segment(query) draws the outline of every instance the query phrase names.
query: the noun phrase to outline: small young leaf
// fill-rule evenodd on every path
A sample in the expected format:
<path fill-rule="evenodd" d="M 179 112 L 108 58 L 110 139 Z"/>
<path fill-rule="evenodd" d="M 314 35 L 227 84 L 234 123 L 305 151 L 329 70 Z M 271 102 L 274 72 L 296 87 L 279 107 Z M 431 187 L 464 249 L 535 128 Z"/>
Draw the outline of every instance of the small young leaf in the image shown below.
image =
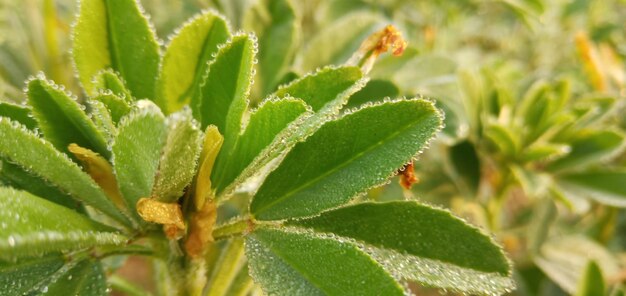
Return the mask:
<path fill-rule="evenodd" d="M 111 152 L 107 149 L 107 143 L 105 138 L 97 129 L 95 125 L 83 111 L 84 107 L 80 105 L 72 98 L 56 85 L 52 84 L 41 77 L 33 80 L 28 83 L 28 101 L 33 109 L 32 111 L 45 138 L 51 142 L 60 151 L 67 152 L 68 145 L 72 143 L 76 143 L 83 147 L 90 148 L 108 158 Z"/>
<path fill-rule="evenodd" d="M 313 135 L 304 142 L 297 144 L 287 155 L 278 168 L 271 173 L 259 189 L 250 206 L 250 211 L 255 218 L 261 220 L 276 220 L 314 215 L 324 210 L 342 205 L 366 190 L 382 184 L 421 150 L 441 127 L 441 116 L 431 102 L 423 100 L 400 100 L 362 109 L 337 120 L 326 123 Z"/>
<path fill-rule="evenodd" d="M 592 296 L 605 295 L 605 285 L 604 280 L 601 269 L 595 261 L 590 261 L 585 268 L 577 289 L 575 296 Z"/>
<path fill-rule="evenodd" d="M 167 133 L 165 118 L 156 105 L 148 101 L 140 101 L 141 107 L 135 110 L 121 120 L 117 136 L 112 147 L 114 169 L 119 186 L 130 212 L 136 215 L 136 204 L 141 197 L 150 197 Z"/>
<path fill-rule="evenodd" d="M 18 165 L 23 169 L 53 184 L 76 199 L 94 207 L 125 225 L 129 225 L 130 221 L 119 211 L 97 184 L 64 154 L 60 153 L 49 143 L 39 138 L 31 132 L 26 130 L 20 125 L 5 118 L 0 118 L 0 135 L 11 140 L 0 141 L 0 156 L 13 163 Z"/>
<path fill-rule="evenodd" d="M 107 107 L 101 101 L 95 100 L 88 100 L 88 103 L 90 112 L 90 116 L 96 128 L 105 139 L 106 143 L 111 143 L 117 133 L 117 129 L 109 111 Z"/>
<path fill-rule="evenodd" d="M 3 220 L 3 226 L 0 230 L 0 257 L 7 259 L 15 259 L 20 257 L 40 255 L 53 252 L 78 250 L 99 245 L 117 245 L 125 243 L 127 238 L 109 228 L 71 210 L 25 192 L 0 186 L 0 215 L 8 218 Z"/>
<path fill-rule="evenodd" d="M 404 295 L 404 291 L 398 283 L 375 261 L 353 244 L 342 242 L 326 237 L 308 233 L 269 229 L 260 229 L 247 237 L 245 245 L 251 275 L 256 282 L 260 284 L 266 294 L 271 295 L 368 295 L 375 289 L 376 293 L 382 295 Z"/>
<path fill-rule="evenodd" d="M 162 154 L 159 167 L 152 194 L 157 200 L 165 202 L 172 202 L 183 195 L 183 191 L 191 182 L 196 170 L 196 164 L 200 153 L 202 134 L 197 123 L 192 117 L 190 109 L 186 108 L 181 111 L 173 114 L 167 118 L 168 134 Z"/>
<path fill-rule="evenodd" d="M 124 99 L 112 94 L 99 94 L 92 98 L 92 99 L 100 102 L 106 106 L 110 113 L 112 121 L 116 124 L 118 124 L 122 117 L 128 114 L 132 109 L 131 107 Z"/>
<path fill-rule="evenodd" d="M 591 198 L 601 203 L 617 207 L 626 207 L 626 171 L 588 171 L 577 173 L 573 173 L 562 175 L 557 179 L 563 188 Z"/>
<path fill-rule="evenodd" d="M 94 78 L 94 86 L 97 94 L 105 94 L 110 92 L 111 94 L 123 99 L 123 100 L 127 102 L 131 102 L 134 100 L 130 92 L 127 88 L 123 80 L 113 70 L 108 69 L 103 71 L 98 72 Z"/>
<path fill-rule="evenodd" d="M 230 36 L 229 28 L 225 20 L 215 12 L 209 11 L 199 15 L 185 24 L 172 38 L 164 54 L 160 69 L 158 84 L 159 90 L 157 103 L 166 114 L 177 111 L 184 105 L 189 103 L 198 93 L 203 76 L 207 71 L 209 62 L 218 50 L 218 45 L 227 41 Z"/>
<path fill-rule="evenodd" d="M 560 158 L 548 166 L 548 170 L 555 171 L 569 169 L 573 169 L 599 161 L 609 159 L 624 149 L 626 137 L 621 131 L 611 130 L 599 130 L 597 131 L 583 132 L 569 143 L 571 146 L 571 152 L 566 156 Z"/>
<path fill-rule="evenodd" d="M 208 70 L 201 86 L 199 98 L 194 101 L 194 96 L 191 103 L 195 118 L 201 121 L 203 129 L 210 125 L 215 125 L 224 136 L 226 142 L 235 138 L 239 134 L 243 115 L 248 105 L 247 97 L 248 97 L 252 80 L 252 69 L 255 45 L 253 39 L 247 35 L 237 35 L 232 38 L 223 48 L 219 50 L 215 58 L 209 65 Z"/>
<path fill-rule="evenodd" d="M 287 225 L 308 228 L 318 232 L 332 234 L 348 239 L 356 240 L 368 252 L 393 274 L 409 280 L 466 293 L 501 294 L 513 288 L 513 282 L 509 277 L 511 269 L 501 249 L 488 237 L 475 228 L 454 217 L 448 212 L 439 210 L 410 201 L 399 201 L 384 203 L 363 203 L 332 210 L 310 219 L 289 221 Z"/>
<path fill-rule="evenodd" d="M 100 263 L 88 259 L 80 262 L 71 269 L 62 275 L 54 282 L 47 286 L 47 294 L 52 295 L 70 295 L 93 296 L 104 296 L 109 295 L 108 290 L 105 273 Z"/>
<path fill-rule="evenodd" d="M 255 83 L 257 97 L 263 97 L 275 89 L 280 79 L 285 75 L 293 57 L 299 41 L 299 35 L 300 31 L 298 20 L 290 0 L 266 0 L 260 1 L 245 13 L 243 26 L 246 30 L 256 32 L 259 38 L 259 61 L 258 65 L 259 75 L 257 79 L 259 83 Z"/>
<path fill-rule="evenodd" d="M 88 94 L 95 95 L 97 90 L 92 78 L 99 72 L 110 68 L 119 73 L 126 83 L 133 96 L 141 99 L 145 98 L 154 99 L 155 85 L 160 57 L 158 44 L 155 35 L 146 18 L 142 13 L 143 9 L 139 7 L 139 2 L 132 0 L 119 0 L 115 1 L 103 0 L 88 0 L 80 2 L 80 11 L 73 29 L 73 57 L 80 81 Z"/>
<path fill-rule="evenodd" d="M 234 181 L 253 161 L 258 156 L 268 152 L 263 152 L 271 143 L 279 138 L 282 131 L 286 129 L 288 125 L 307 112 L 307 107 L 302 100 L 290 98 L 285 99 L 267 100 L 260 105 L 257 110 L 252 112 L 249 122 L 244 132 L 238 139 L 233 150 L 221 152 L 224 154 L 217 161 L 214 178 L 215 183 L 214 186 L 219 192 Z"/>
<path fill-rule="evenodd" d="M 382 19 L 376 15 L 366 11 L 363 11 L 349 14 L 339 19 L 319 32 L 308 44 L 300 56 L 299 63 L 301 70 L 305 71 L 309 71 L 323 65 L 335 64 L 336 65 L 344 63 L 357 50 L 364 39 L 373 32 L 383 26 Z"/>
<path fill-rule="evenodd" d="M 37 127 L 37 123 L 32 117 L 30 108 L 20 106 L 5 102 L 0 102 L 0 116 L 9 118 L 15 121 L 19 122 L 31 130 Z"/>

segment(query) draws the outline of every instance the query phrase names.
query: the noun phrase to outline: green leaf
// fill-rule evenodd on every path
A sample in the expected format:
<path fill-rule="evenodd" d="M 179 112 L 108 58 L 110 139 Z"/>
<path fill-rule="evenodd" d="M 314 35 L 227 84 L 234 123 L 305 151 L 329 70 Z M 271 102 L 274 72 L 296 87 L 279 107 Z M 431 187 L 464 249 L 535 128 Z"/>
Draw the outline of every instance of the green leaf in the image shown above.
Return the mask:
<path fill-rule="evenodd" d="M 596 262 L 606 277 L 610 278 L 619 274 L 620 268 L 618 261 L 609 250 L 588 238 L 578 235 L 570 236 L 558 236 L 551 239 L 542 246 L 539 256 L 533 257 L 534 262 L 548 278 L 557 284 L 565 291 L 570 294 L 575 294 L 577 287 L 582 280 L 583 273 L 589 261 L 592 260 Z"/>
<path fill-rule="evenodd" d="M 118 74 L 108 68 L 107 70 L 102 71 L 98 72 L 94 78 L 94 86 L 97 94 L 106 95 L 114 95 L 122 99 L 126 102 L 131 102 L 134 100 L 130 92 L 127 88 L 122 78 L 120 78 Z"/>
<path fill-rule="evenodd" d="M 77 250 L 100 245 L 117 245 L 124 244 L 127 238 L 109 228 L 71 210 L 30 194 L 26 192 L 0 186 L 0 213 L 3 218 L 0 233 L 0 257 L 7 259 L 14 259 L 19 257 L 40 255 L 52 252 Z"/>
<path fill-rule="evenodd" d="M 149 101 L 139 101 L 140 107 L 121 120 L 117 136 L 112 146 L 114 170 L 120 189 L 131 212 L 139 219 L 136 209 L 136 203 L 141 198 L 151 196 L 153 186 L 167 134 L 167 129 L 165 118 L 157 106 Z"/>
<path fill-rule="evenodd" d="M 590 261 L 585 268 L 582 278 L 579 282 L 577 290 L 575 296 L 592 296 L 605 295 L 605 285 L 603 276 L 599 266 L 594 261 Z"/>
<path fill-rule="evenodd" d="M 253 31 L 258 35 L 259 41 L 259 61 L 258 66 L 259 75 L 255 84 L 257 90 L 255 92 L 258 97 L 263 97 L 275 89 L 281 79 L 286 73 L 295 53 L 296 48 L 299 44 L 300 27 L 294 9 L 290 0 L 266 0 L 258 2 L 245 13 L 243 27 L 248 31 Z"/>
<path fill-rule="evenodd" d="M 101 101 L 88 99 L 88 103 L 90 112 L 90 116 L 92 121 L 101 135 L 104 137 L 106 142 L 111 143 L 117 133 L 117 129 L 109 111 L 106 105 L 104 105 Z"/>
<path fill-rule="evenodd" d="M 261 220 L 276 220 L 314 215 L 324 210 L 339 206 L 369 189 L 382 184 L 420 151 L 441 127 L 441 116 L 430 101 L 417 99 L 415 100 L 400 100 L 366 108 L 325 124 L 314 134 L 305 141 L 297 144 L 287 155 L 278 168 L 271 173 L 259 189 L 250 206 L 250 211 L 255 218 Z"/>
<path fill-rule="evenodd" d="M 323 124 L 338 114 L 350 96 L 363 87 L 367 80 L 357 67 L 327 67 L 298 79 L 283 87 L 269 97 L 297 98 L 302 99 L 308 106 L 312 103 L 316 105 L 315 113 L 305 118 L 294 127 L 289 129 L 278 139 L 272 142 L 266 150 L 268 154 L 262 154 L 240 174 L 236 181 L 227 186 L 220 194 L 219 199 L 232 194 L 236 188 L 253 175 L 265 169 L 266 165 L 290 149 L 297 143 L 308 137 Z M 232 141 L 225 147 L 221 151 L 231 151 Z"/>
<path fill-rule="evenodd" d="M 102 70 L 111 69 L 119 73 L 126 83 L 133 96 L 137 98 L 155 99 L 155 85 L 160 57 L 159 48 L 155 34 L 142 11 L 138 1 L 128 0 L 111 1 L 107 0 L 86 0 L 80 2 L 79 14 L 75 23 L 73 33 L 73 57 L 80 81 L 88 94 L 92 95 L 96 94 L 96 86 L 91 79 Z"/>
<path fill-rule="evenodd" d="M 130 105 L 122 98 L 118 97 L 117 95 L 111 94 L 99 94 L 92 98 L 92 100 L 96 100 L 102 102 L 106 106 L 110 113 L 112 121 L 116 124 L 118 124 L 122 117 L 128 114 L 132 109 Z"/>
<path fill-rule="evenodd" d="M 199 129 L 199 125 L 192 117 L 191 111 L 188 107 L 171 115 L 167 119 L 168 133 L 161 157 L 159 168 L 153 188 L 152 195 L 161 201 L 172 202 L 183 195 L 185 187 L 190 184 L 196 171 L 197 161 L 200 154 L 202 138 L 202 133 Z"/>
<path fill-rule="evenodd" d="M 613 130 L 599 130 L 595 131 L 584 131 L 570 142 L 571 148 L 571 152 L 567 155 L 555 161 L 548 166 L 548 170 L 555 171 L 570 169 L 574 169 L 614 157 L 624 148 L 625 140 L 625 136 L 621 131 Z"/>
<path fill-rule="evenodd" d="M 22 168 L 10 162 L 4 161 L 1 163 L 0 174 L 0 179 L 4 185 L 10 186 L 14 188 L 26 191 L 36 196 L 39 196 L 60 205 L 70 208 L 75 209 L 78 207 L 78 203 L 72 197 L 53 186 L 49 184 L 43 179 L 33 174 L 26 171 Z"/>
<path fill-rule="evenodd" d="M 403 295 L 404 291 L 398 283 L 375 261 L 353 244 L 338 241 L 326 236 L 287 230 L 259 229 L 246 238 L 245 246 L 252 278 L 262 287 L 265 294 L 272 295 L 369 295 L 375 288 L 376 293 L 382 295 Z"/>
<path fill-rule="evenodd" d="M 363 88 L 354 94 L 350 97 L 346 108 L 353 108 L 358 107 L 369 102 L 380 102 L 387 98 L 396 98 L 399 94 L 399 89 L 392 82 L 385 80 L 370 80 Z"/>
<path fill-rule="evenodd" d="M 51 295 L 70 295 L 93 296 L 102 296 L 109 295 L 105 274 L 101 264 L 97 262 L 88 259 L 80 262 L 71 269 L 61 276 L 53 283 L 47 286 L 47 293 Z"/>
<path fill-rule="evenodd" d="M 537 144 L 535 143 L 525 148 L 521 156 L 521 160 L 526 162 L 541 161 L 545 161 L 554 160 L 565 155 L 571 151 L 571 146 L 561 144 L 543 143 Z"/>
<path fill-rule="evenodd" d="M 398 201 L 383 203 L 363 203 L 332 210 L 310 219 L 289 221 L 286 225 L 307 228 L 318 233 L 325 233 L 353 241 L 391 272 L 402 278 L 419 282 L 423 284 L 474 294 L 501 294 L 512 289 L 513 283 L 510 277 L 511 268 L 501 249 L 488 237 L 475 228 L 452 216 L 449 212 L 422 205 L 412 201 Z"/>
<path fill-rule="evenodd" d="M 480 184 L 481 172 L 480 158 L 478 156 L 473 143 L 468 140 L 465 140 L 450 147 L 449 154 L 451 164 L 457 177 L 460 181 L 469 194 L 475 195 Z"/>
<path fill-rule="evenodd" d="M 59 151 L 68 152 L 67 148 L 71 143 L 75 143 L 82 147 L 89 148 L 101 154 L 106 158 L 110 157 L 110 152 L 107 148 L 107 144 L 106 140 L 83 110 L 85 107 L 77 103 L 75 98 L 64 92 L 62 88 L 48 81 L 42 76 L 28 82 L 28 101 L 33 109 L 32 111 L 45 138 L 53 144 Z"/>
<path fill-rule="evenodd" d="M 214 186 L 219 192 L 234 181 L 259 155 L 271 153 L 267 149 L 273 142 L 282 140 L 284 132 L 288 132 L 290 124 L 295 125 L 298 119 L 310 114 L 310 109 L 307 113 L 307 106 L 302 100 L 291 98 L 273 99 L 265 100 L 256 110 L 251 112 L 250 119 L 244 133 L 238 139 L 234 149 L 230 150 L 221 150 L 223 151 L 216 165 L 214 181 Z"/>
<path fill-rule="evenodd" d="M 255 47 L 253 39 L 247 35 L 236 35 L 218 51 L 214 60 L 210 62 L 200 90 L 200 97 L 196 100 L 192 99 L 191 105 L 195 118 L 201 121 L 203 130 L 209 125 L 215 125 L 224 136 L 226 144 L 239 134 L 243 115 L 248 105 L 247 99 L 252 81 L 252 69 Z"/>
<path fill-rule="evenodd" d="M 486 137 L 497 147 L 502 154 L 508 157 L 514 157 L 519 150 L 521 145 L 520 140 L 517 134 L 513 132 L 510 128 L 504 125 L 497 123 L 490 123 L 486 128 L 484 132 Z"/>
<path fill-rule="evenodd" d="M 0 117 L 0 134 L 8 139 L 0 142 L 0 156 L 33 174 L 53 184 L 76 199 L 94 207 L 125 225 L 130 225 L 130 221 L 120 212 L 96 183 L 64 154 L 59 152 L 48 142 L 39 138 L 33 133 L 24 129 L 20 124 Z"/>
<path fill-rule="evenodd" d="M 362 11 L 349 14 L 339 19 L 316 34 L 304 49 L 297 63 L 302 71 L 310 71 L 320 66 L 332 64 L 338 65 L 343 63 L 348 60 L 351 56 L 359 47 L 363 40 L 377 29 L 382 28 L 383 23 L 380 17 L 369 12 Z"/>
<path fill-rule="evenodd" d="M 30 109 L 26 107 L 20 106 L 5 102 L 0 102 L 0 116 L 9 118 L 15 121 L 19 122 L 25 126 L 29 129 L 34 129 L 37 127 L 37 123 L 32 117 Z"/>
<path fill-rule="evenodd" d="M 38 257 L 22 259 L 15 261 L 0 261 L 0 295 L 30 295 L 37 292 L 53 279 L 54 275 L 60 273 L 65 264 L 65 259 L 58 254 L 42 257 Z"/>
<path fill-rule="evenodd" d="M 587 196 L 603 204 L 619 207 L 626 207 L 626 171 L 622 170 L 618 171 L 591 171 L 573 173 L 559 176 L 558 180 L 562 187 L 568 191 L 574 192 L 579 195 Z"/>
<path fill-rule="evenodd" d="M 281 87 L 275 92 L 275 96 L 280 97 L 290 96 L 301 99 L 310 106 L 316 113 L 328 104 L 334 102 L 342 94 L 348 90 L 360 81 L 363 75 L 359 68 L 353 67 L 326 67 L 314 73 L 302 77 L 294 81 L 287 85 Z M 340 100 L 337 104 L 343 106 L 348 97 L 353 94 L 351 92 L 344 100 Z"/>
<path fill-rule="evenodd" d="M 197 96 L 203 77 L 208 69 L 208 63 L 216 53 L 219 45 L 227 41 L 230 37 L 229 27 L 224 19 L 214 12 L 208 11 L 197 16 L 182 26 L 172 38 L 165 52 L 159 73 L 158 85 L 159 91 L 157 103 L 166 114 L 178 110 Z"/>

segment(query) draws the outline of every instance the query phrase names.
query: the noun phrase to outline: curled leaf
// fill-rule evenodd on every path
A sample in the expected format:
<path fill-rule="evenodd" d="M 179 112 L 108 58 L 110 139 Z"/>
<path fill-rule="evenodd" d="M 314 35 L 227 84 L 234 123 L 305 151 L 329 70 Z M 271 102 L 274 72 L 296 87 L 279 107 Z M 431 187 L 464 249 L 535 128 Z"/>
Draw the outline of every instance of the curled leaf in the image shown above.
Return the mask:
<path fill-rule="evenodd" d="M 197 210 L 201 210 L 206 200 L 210 200 L 212 192 L 211 189 L 211 174 L 215 160 L 221 148 L 223 141 L 223 137 L 219 132 L 216 126 L 211 125 L 207 127 L 202 150 L 199 161 L 200 165 L 197 176 L 195 190 L 194 203 Z"/>
<path fill-rule="evenodd" d="M 107 196 L 111 199 L 118 208 L 122 209 L 126 207 L 125 203 L 119 191 L 117 182 L 112 167 L 108 161 L 97 153 L 89 149 L 81 147 L 74 143 L 72 143 L 68 146 L 68 150 L 82 163 L 84 169 L 103 190 Z"/>

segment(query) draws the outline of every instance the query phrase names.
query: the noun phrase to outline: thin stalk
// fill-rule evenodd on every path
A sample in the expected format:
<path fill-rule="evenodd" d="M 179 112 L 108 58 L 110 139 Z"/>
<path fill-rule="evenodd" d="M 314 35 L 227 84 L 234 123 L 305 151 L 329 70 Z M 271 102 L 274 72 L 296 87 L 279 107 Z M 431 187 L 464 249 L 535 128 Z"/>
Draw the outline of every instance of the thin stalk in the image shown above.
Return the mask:
<path fill-rule="evenodd" d="M 121 277 L 117 275 L 111 275 L 107 280 L 108 284 L 116 291 L 122 292 L 126 295 L 131 296 L 147 296 L 152 295 L 141 288 Z"/>
<path fill-rule="evenodd" d="M 210 283 L 210 289 L 208 292 L 208 296 L 222 296 L 227 294 L 229 288 L 237 276 L 243 261 L 244 257 L 243 239 L 239 238 L 234 238 L 229 244 L 223 252 L 222 255 L 218 261 Z"/>
<path fill-rule="evenodd" d="M 213 238 L 217 241 L 224 239 L 231 238 L 231 237 L 240 235 L 248 231 L 253 225 L 251 220 L 247 218 L 242 219 L 233 221 L 226 224 L 220 225 L 216 227 L 213 231 Z"/>
<path fill-rule="evenodd" d="M 248 295 L 251 290 L 253 286 L 253 282 L 249 274 L 248 265 L 243 265 L 236 277 L 229 288 L 227 295 L 238 296 L 243 296 Z"/>

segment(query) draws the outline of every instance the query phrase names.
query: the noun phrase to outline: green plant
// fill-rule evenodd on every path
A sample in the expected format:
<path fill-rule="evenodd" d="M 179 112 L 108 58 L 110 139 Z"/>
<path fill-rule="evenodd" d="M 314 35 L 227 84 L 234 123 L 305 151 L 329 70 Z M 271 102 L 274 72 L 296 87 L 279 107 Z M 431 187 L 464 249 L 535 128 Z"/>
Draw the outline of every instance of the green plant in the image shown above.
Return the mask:
<path fill-rule="evenodd" d="M 465 293 L 501 294 L 513 289 L 510 263 L 490 237 L 447 212 L 414 201 L 370 202 L 361 197 L 368 190 L 383 184 L 421 152 L 442 126 L 442 115 L 433 102 L 421 98 L 384 100 L 354 108 L 343 108 L 368 80 L 368 70 L 380 50 L 377 35 L 366 40 L 377 47 L 361 47 L 351 65 L 329 66 L 297 78 L 286 70 L 294 49 L 276 43 L 272 36 L 295 20 L 288 18 L 267 25 L 260 34 L 260 47 L 254 34 L 233 33 L 223 17 L 212 11 L 202 13 L 180 27 L 162 52 L 153 29 L 135 1 L 83 0 L 73 31 L 73 61 L 86 96 L 82 102 L 40 73 L 26 82 L 27 106 L 0 103 L 0 156 L 2 160 L 0 198 L 0 292 L 8 295 L 39 294 L 106 295 L 108 285 L 131 294 L 144 293 L 117 275 L 107 278 L 128 256 L 148 256 L 157 279 L 157 293 L 167 295 L 246 295 L 260 288 L 264 293 L 281 295 L 356 294 L 402 295 L 410 291 L 404 283 L 413 282 Z M 257 67 L 262 81 L 255 93 L 266 98 L 250 112 L 248 101 Z M 269 7 L 277 14 L 291 9 L 288 1 L 275 1 Z"/>

